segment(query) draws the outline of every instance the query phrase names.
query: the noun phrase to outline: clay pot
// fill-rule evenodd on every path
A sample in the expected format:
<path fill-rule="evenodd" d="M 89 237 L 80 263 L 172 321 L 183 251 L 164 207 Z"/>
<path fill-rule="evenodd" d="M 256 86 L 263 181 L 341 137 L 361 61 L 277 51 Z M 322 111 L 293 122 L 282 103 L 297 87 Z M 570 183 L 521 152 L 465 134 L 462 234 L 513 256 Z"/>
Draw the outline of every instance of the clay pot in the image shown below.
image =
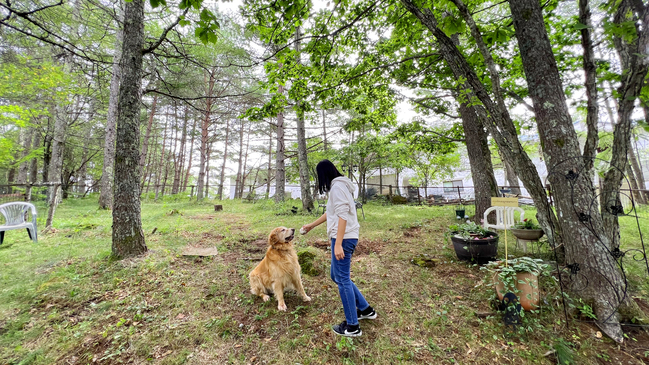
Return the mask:
<path fill-rule="evenodd" d="M 532 241 L 535 241 L 539 239 L 544 235 L 544 231 L 541 229 L 511 229 L 512 234 L 516 237 L 520 239 Z"/>
<path fill-rule="evenodd" d="M 520 272 L 516 274 L 516 288 L 519 292 L 517 294 L 521 305 L 526 311 L 538 309 L 540 300 L 539 296 L 538 275 L 527 272 Z M 494 281 L 497 295 L 500 301 L 502 300 L 505 293 L 504 283 L 499 280 L 498 272 L 494 276 Z"/>

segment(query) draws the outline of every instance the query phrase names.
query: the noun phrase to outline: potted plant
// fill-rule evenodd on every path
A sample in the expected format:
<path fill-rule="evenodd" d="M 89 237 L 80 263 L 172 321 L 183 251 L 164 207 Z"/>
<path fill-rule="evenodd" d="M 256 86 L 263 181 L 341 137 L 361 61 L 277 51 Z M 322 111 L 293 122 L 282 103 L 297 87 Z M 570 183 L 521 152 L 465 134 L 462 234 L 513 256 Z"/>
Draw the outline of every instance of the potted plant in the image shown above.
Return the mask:
<path fill-rule="evenodd" d="M 465 213 L 466 211 L 464 206 L 462 205 L 458 205 L 457 207 L 456 205 L 455 211 L 456 219 L 461 220 L 459 219 L 468 218 Z"/>
<path fill-rule="evenodd" d="M 450 226 L 448 231 L 458 259 L 483 264 L 495 259 L 497 254 L 498 234 L 494 232 L 486 230 L 473 222 Z"/>
<path fill-rule="evenodd" d="M 535 223 L 532 219 L 525 219 L 515 224 L 511 230 L 512 234 L 519 239 L 531 241 L 536 241 L 541 238 L 544 234 L 544 232 L 539 225 Z"/>
<path fill-rule="evenodd" d="M 549 265 L 543 263 L 542 259 L 533 259 L 529 257 L 522 257 L 509 260 L 507 264 L 502 261 L 495 261 L 489 263 L 483 268 L 488 271 L 495 288 L 498 299 L 502 300 L 504 295 L 510 292 L 515 294 L 519 298 L 519 302 L 523 309 L 530 311 L 539 308 L 539 276 L 545 273 L 549 270 Z"/>

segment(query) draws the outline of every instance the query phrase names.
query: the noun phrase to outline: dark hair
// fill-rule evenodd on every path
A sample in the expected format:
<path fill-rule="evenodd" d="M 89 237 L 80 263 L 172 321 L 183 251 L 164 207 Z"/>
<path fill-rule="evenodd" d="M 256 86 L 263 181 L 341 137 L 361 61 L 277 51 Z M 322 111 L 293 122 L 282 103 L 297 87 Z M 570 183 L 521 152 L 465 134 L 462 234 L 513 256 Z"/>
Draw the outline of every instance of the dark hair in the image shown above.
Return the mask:
<path fill-rule="evenodd" d="M 331 187 L 331 182 L 334 178 L 345 176 L 340 173 L 332 162 L 326 159 L 321 161 L 320 161 L 316 167 L 317 176 L 318 180 L 318 188 L 320 195 L 330 191 Z"/>

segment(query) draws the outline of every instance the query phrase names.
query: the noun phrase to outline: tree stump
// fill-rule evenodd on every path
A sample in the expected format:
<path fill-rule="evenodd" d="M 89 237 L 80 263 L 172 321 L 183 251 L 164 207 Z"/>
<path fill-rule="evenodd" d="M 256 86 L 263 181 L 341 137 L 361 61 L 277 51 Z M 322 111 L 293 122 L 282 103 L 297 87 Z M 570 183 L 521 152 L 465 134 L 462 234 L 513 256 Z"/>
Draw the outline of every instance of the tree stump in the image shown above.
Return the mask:
<path fill-rule="evenodd" d="M 223 210 L 223 206 L 221 205 L 214 205 L 214 211 L 221 211 Z"/>

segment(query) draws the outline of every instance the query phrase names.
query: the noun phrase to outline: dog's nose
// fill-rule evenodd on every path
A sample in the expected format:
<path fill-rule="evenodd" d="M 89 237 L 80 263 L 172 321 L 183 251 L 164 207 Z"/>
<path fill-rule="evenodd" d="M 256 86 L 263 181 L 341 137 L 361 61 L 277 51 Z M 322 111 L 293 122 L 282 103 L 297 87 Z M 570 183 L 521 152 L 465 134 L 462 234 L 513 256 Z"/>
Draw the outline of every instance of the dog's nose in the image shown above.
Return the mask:
<path fill-rule="evenodd" d="M 294 233 L 296 229 L 294 228 L 289 229 L 291 230 L 291 234 L 295 234 Z"/>

